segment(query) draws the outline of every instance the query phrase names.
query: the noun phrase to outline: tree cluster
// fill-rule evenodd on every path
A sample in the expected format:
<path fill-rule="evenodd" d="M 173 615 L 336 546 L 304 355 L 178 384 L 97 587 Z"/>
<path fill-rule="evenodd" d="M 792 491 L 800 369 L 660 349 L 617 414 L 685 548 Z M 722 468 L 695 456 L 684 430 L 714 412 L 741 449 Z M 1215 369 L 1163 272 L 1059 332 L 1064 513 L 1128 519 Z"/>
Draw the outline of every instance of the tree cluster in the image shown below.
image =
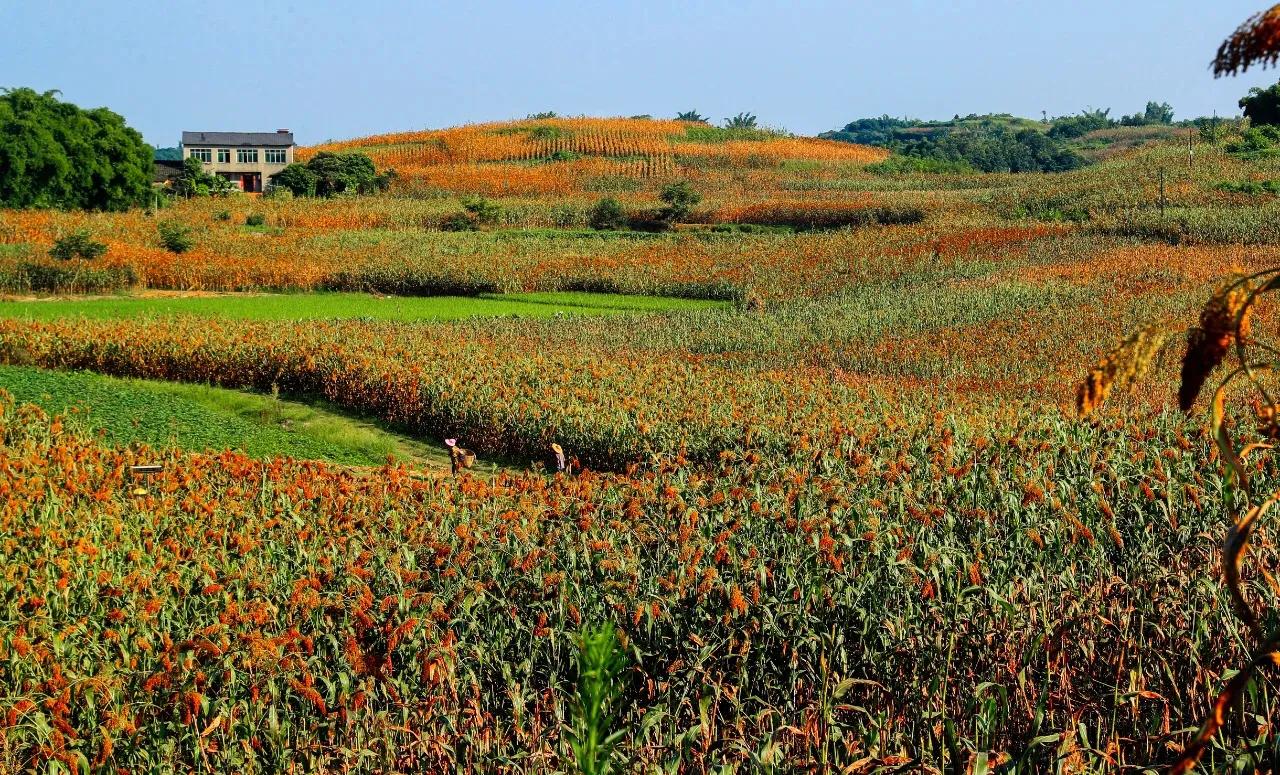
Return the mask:
<path fill-rule="evenodd" d="M 271 186 L 289 190 L 296 196 L 310 196 L 329 197 L 341 194 L 362 194 L 385 191 L 396 176 L 392 169 L 379 174 L 369 156 L 358 152 L 345 153 L 319 152 L 304 164 L 292 163 L 270 178 Z"/>
<path fill-rule="evenodd" d="M 104 107 L 87 110 L 57 99 L 57 91 L 39 93 L 27 87 L 0 91 L 0 205 L 13 208 L 50 207 L 96 210 L 123 210 L 144 201 L 150 191 L 154 152 L 137 131 L 127 126 L 122 117 Z"/>

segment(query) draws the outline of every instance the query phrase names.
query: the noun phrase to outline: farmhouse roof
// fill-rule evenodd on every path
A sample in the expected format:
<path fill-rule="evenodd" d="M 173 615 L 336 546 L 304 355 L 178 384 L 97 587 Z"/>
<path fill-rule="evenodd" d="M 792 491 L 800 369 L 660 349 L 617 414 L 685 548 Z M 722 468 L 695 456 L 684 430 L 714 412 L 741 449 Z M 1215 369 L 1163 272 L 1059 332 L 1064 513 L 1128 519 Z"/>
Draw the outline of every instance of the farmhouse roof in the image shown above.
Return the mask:
<path fill-rule="evenodd" d="M 183 162 L 171 160 L 155 160 L 153 163 L 153 182 L 162 183 L 179 177 L 183 171 Z"/>
<path fill-rule="evenodd" d="M 185 146 L 215 146 L 232 147 L 241 146 L 264 147 L 286 147 L 294 145 L 293 133 L 288 131 L 266 132 L 209 132 L 183 131 L 181 143 Z"/>

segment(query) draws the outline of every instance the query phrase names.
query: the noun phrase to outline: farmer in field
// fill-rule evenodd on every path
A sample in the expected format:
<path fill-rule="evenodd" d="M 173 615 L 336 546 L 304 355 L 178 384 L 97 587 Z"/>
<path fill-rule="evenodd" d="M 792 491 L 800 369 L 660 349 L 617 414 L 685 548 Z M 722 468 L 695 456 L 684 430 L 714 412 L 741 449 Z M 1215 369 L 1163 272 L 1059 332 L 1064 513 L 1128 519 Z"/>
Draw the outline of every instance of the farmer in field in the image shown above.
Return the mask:
<path fill-rule="evenodd" d="M 449 438 L 444 441 L 450 452 L 451 466 L 451 473 L 456 476 L 461 470 L 471 468 L 475 460 L 475 455 L 470 451 L 459 446 L 456 438 Z"/>
<path fill-rule="evenodd" d="M 567 473 L 567 463 L 563 448 L 557 443 L 552 443 L 550 447 L 550 454 L 547 461 L 547 470 L 556 472 Z"/>

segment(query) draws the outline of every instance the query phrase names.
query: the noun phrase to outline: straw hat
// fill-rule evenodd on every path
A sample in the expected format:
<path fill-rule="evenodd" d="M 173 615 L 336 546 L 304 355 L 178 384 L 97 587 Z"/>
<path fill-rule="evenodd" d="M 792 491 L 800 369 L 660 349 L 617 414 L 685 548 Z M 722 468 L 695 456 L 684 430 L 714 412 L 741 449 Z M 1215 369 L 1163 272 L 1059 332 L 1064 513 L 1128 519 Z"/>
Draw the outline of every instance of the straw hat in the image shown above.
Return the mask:
<path fill-rule="evenodd" d="M 555 453 L 559 454 L 563 454 L 563 450 L 561 446 L 557 443 L 552 443 L 551 448 Z"/>
<path fill-rule="evenodd" d="M 444 440 L 445 445 L 449 447 L 457 447 L 457 438 L 448 438 Z"/>

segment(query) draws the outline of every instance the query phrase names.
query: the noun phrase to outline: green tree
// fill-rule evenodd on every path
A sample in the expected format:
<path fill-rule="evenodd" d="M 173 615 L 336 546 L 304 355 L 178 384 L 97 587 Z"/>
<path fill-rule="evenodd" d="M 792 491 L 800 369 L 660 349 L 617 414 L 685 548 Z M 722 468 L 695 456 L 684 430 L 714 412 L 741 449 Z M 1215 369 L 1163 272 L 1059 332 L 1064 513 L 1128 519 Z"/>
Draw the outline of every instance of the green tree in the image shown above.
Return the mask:
<path fill-rule="evenodd" d="M 360 153 L 343 153 L 320 152 L 307 162 L 307 167 L 317 178 L 316 192 L 318 196 L 326 197 L 347 192 L 358 193 L 364 189 L 372 187 L 376 172 L 373 162 L 367 155 Z"/>
<path fill-rule="evenodd" d="M 724 126 L 729 129 L 754 129 L 758 127 L 757 116 L 748 112 L 742 112 L 733 117 L 725 119 Z"/>
<path fill-rule="evenodd" d="M 279 172 L 271 176 L 269 180 L 272 187 L 279 187 L 289 191 L 296 196 L 315 196 L 317 192 L 318 178 L 306 165 L 299 163 L 292 163 Z"/>
<path fill-rule="evenodd" d="M 1269 125 L 1280 125 L 1280 82 L 1266 89 L 1258 87 L 1251 88 L 1248 94 L 1239 100 L 1239 107 L 1254 126 Z"/>
<path fill-rule="evenodd" d="M 50 257 L 65 261 L 78 257 L 85 260 L 91 260 L 99 257 L 107 252 L 108 246 L 104 243 L 94 240 L 89 229 L 79 229 L 58 238 L 49 252 Z"/>
<path fill-rule="evenodd" d="M 157 224 L 157 231 L 162 245 L 171 252 L 178 254 L 186 252 L 195 247 L 190 228 L 175 220 L 165 220 Z"/>
<path fill-rule="evenodd" d="M 319 152 L 305 164 L 292 164 L 270 178 L 270 184 L 288 189 L 295 195 L 328 197 L 340 194 L 370 193 L 385 190 L 396 175 L 392 169 L 378 175 L 372 159 L 365 154 L 357 152 L 347 153 Z"/>
<path fill-rule="evenodd" d="M 464 209 L 477 224 L 488 225 L 496 224 L 502 216 L 502 207 L 498 203 L 483 197 L 465 197 L 460 201 Z"/>
<path fill-rule="evenodd" d="M 1056 139 L 1070 139 L 1082 136 L 1093 131 L 1114 126 L 1116 122 L 1109 118 L 1110 109 L 1083 110 L 1079 115 L 1055 118 L 1048 132 L 1049 136 Z"/>
<path fill-rule="evenodd" d="M 127 126 L 121 116 L 104 108 L 85 110 L 57 99 L 57 91 L 39 93 L 27 87 L 0 91 L 0 204 L 9 207 L 54 207 L 117 211 L 145 202 L 150 189 L 154 152 L 137 131 Z"/>
<path fill-rule="evenodd" d="M 216 195 L 223 195 L 236 190 L 235 185 L 225 178 L 206 171 L 203 164 L 198 158 L 189 157 L 183 161 L 183 172 L 174 180 L 172 190 L 175 195 L 186 197 Z"/>
<path fill-rule="evenodd" d="M 1141 126 L 1167 124 L 1173 124 L 1174 111 L 1167 102 L 1163 103 L 1148 101 L 1143 113 L 1123 116 L 1119 122 L 1124 126 Z"/>
<path fill-rule="evenodd" d="M 665 185 L 658 196 L 666 205 L 659 213 L 660 219 L 668 223 L 673 223 L 685 217 L 702 199 L 701 195 L 691 187 L 687 181 L 681 181 Z"/>
<path fill-rule="evenodd" d="M 692 122 L 697 123 L 708 124 L 709 120 L 707 117 L 703 116 L 696 110 L 690 110 L 677 113 L 675 117 L 676 120 Z"/>
<path fill-rule="evenodd" d="M 627 225 L 628 219 L 622 204 L 615 198 L 611 196 L 600 199 L 588 212 L 588 224 L 592 229 L 601 230 L 618 230 L 623 228 Z"/>

